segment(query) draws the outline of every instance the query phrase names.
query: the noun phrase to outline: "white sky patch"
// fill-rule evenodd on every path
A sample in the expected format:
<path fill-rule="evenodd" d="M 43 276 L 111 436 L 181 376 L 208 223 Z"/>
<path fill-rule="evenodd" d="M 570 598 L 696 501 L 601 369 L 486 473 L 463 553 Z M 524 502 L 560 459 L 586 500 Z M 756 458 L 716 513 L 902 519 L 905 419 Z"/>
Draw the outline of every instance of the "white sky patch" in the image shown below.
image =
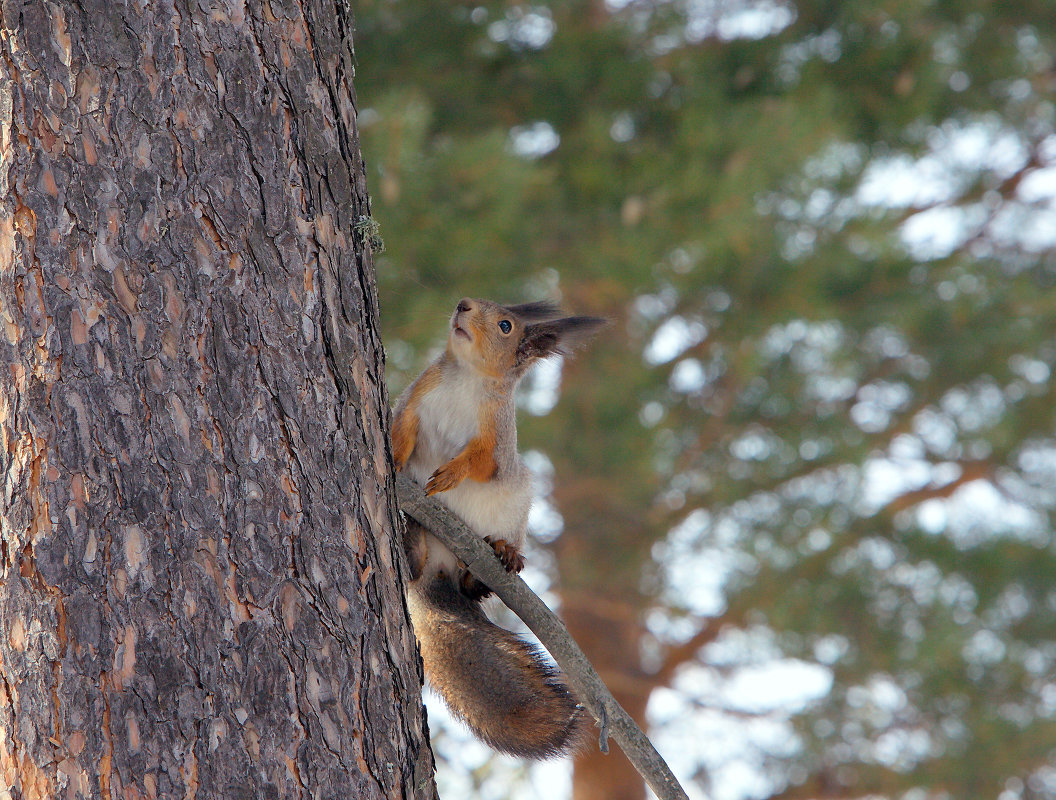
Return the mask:
<path fill-rule="evenodd" d="M 1056 448 L 1052 447 L 1050 443 L 1043 441 L 1029 442 L 1021 449 L 1017 460 L 1019 468 L 1027 475 L 1033 478 L 1037 484 L 1056 483 Z"/>
<path fill-rule="evenodd" d="M 832 681 L 831 672 L 826 668 L 791 660 L 783 660 L 759 667 L 751 666 L 733 672 L 729 679 L 719 679 L 713 670 L 698 667 L 681 670 L 673 688 L 654 691 L 648 707 L 651 734 L 658 747 L 677 774 L 690 774 L 703 764 L 710 779 L 708 797 L 714 800 L 740 800 L 747 797 L 763 797 L 774 790 L 764 765 L 768 758 L 793 758 L 801 745 L 788 719 L 788 715 L 829 692 Z M 739 693 L 760 695 L 768 702 L 735 712 L 735 718 L 722 709 L 735 708 L 731 702 Z M 706 797 L 696 786 L 686 785 L 692 798 Z"/>
<path fill-rule="evenodd" d="M 871 515 L 905 492 L 918 489 L 926 485 L 932 480 L 933 474 L 931 465 L 923 459 L 893 458 L 878 457 L 867 460 L 863 467 L 863 496 L 864 514 Z"/>
<path fill-rule="evenodd" d="M 655 544 L 653 548 L 653 556 L 664 572 L 665 601 L 668 606 L 694 615 L 699 618 L 716 616 L 726 609 L 725 586 L 734 573 L 754 570 L 756 564 L 755 559 L 736 548 L 724 537 L 740 530 L 735 526 L 717 524 L 710 513 L 702 509 L 696 509 L 671 530 L 666 539 Z M 661 613 L 648 616 L 649 627 L 662 641 L 684 638 L 688 633 L 671 627 L 672 622 L 667 615 Z"/>
<path fill-rule="evenodd" d="M 634 308 L 637 313 L 646 320 L 654 321 L 668 313 L 673 309 L 678 299 L 678 293 L 670 286 L 664 286 L 657 293 L 638 295 L 634 301 Z"/>
<path fill-rule="evenodd" d="M 699 320 L 689 320 L 679 314 L 668 319 L 658 327 L 643 353 L 646 362 L 654 366 L 671 361 L 686 350 L 704 340 L 709 332 L 707 326 Z"/>
<path fill-rule="evenodd" d="M 780 51 L 780 58 L 776 71 L 779 78 L 786 84 L 793 84 L 799 80 L 801 68 L 815 56 L 829 63 L 835 63 L 842 54 L 842 37 L 839 31 L 834 28 L 829 28 L 821 33 L 784 46 Z"/>
<path fill-rule="evenodd" d="M 643 406 L 639 413 L 639 419 L 642 425 L 646 427 L 652 427 L 659 423 L 664 416 L 665 412 L 665 408 L 663 404 L 657 401 L 650 401 Z"/>
<path fill-rule="evenodd" d="M 955 196 L 954 187 L 948 182 L 949 174 L 948 167 L 935 158 L 926 158 L 916 161 L 904 153 L 893 157 L 872 162 L 866 169 L 856 192 L 856 202 L 866 206 L 878 206 L 901 207 L 929 205 L 950 200 Z"/>
<path fill-rule="evenodd" d="M 685 34 L 688 41 L 695 42 L 714 37 L 724 40 L 745 39 L 759 39 L 776 34 L 792 23 L 796 16 L 792 6 L 770 0 L 690 0 L 686 3 L 687 21 Z"/>
<path fill-rule="evenodd" d="M 670 378 L 670 385 L 673 390 L 680 393 L 692 393 L 700 391 L 706 383 L 706 374 L 703 366 L 700 361 L 694 358 L 688 358 L 679 362 L 672 371 Z"/>
<path fill-rule="evenodd" d="M 546 498 L 536 497 L 529 513 L 529 528 L 536 539 L 544 543 L 553 541 L 560 535 L 564 528 L 563 518 L 554 505 Z"/>
<path fill-rule="evenodd" d="M 570 797 L 572 786 L 572 762 L 570 758 L 562 758 L 533 763 L 530 769 L 530 782 L 531 792 L 520 795 L 510 795 L 511 800 L 543 798 Z"/>
<path fill-rule="evenodd" d="M 517 405 L 535 416 L 544 416 L 552 410 L 559 398 L 563 362 L 561 358 L 550 358 L 539 361 L 531 367 L 518 390 Z"/>
<path fill-rule="evenodd" d="M 764 428 L 749 428 L 745 434 L 732 441 L 729 447 L 730 454 L 741 461 L 765 461 L 777 450 L 781 443 L 780 438 Z"/>
<path fill-rule="evenodd" d="M 634 137 L 636 133 L 636 128 L 634 120 L 631 114 L 627 112 L 621 112 L 616 114 L 610 127 L 610 136 L 615 142 L 624 143 L 631 141 Z"/>
<path fill-rule="evenodd" d="M 980 207 L 966 208 L 954 206 L 937 206 L 913 215 L 902 226 L 901 237 L 904 244 L 913 258 L 922 261 L 939 259 L 947 256 L 964 244 L 966 240 L 976 232 L 986 219 L 986 210 Z"/>
<path fill-rule="evenodd" d="M 509 135 L 509 142 L 511 150 L 518 156 L 528 159 L 536 159 L 544 156 L 555 150 L 560 145 L 560 136 L 549 122 L 543 121 L 535 121 L 528 124 L 511 128 Z"/>
<path fill-rule="evenodd" d="M 917 511 L 921 527 L 934 533 L 949 536 L 959 547 L 967 549 L 998 537 L 1006 536 L 1044 546 L 1051 544 L 1046 515 L 1017 502 L 1004 494 L 988 481 L 978 480 L 960 486 L 948 500 L 930 500 L 922 504 Z"/>
<path fill-rule="evenodd" d="M 564 523 L 562 516 L 549 499 L 552 489 L 554 470 L 552 463 L 545 454 L 537 450 L 530 450 L 523 453 L 522 457 L 533 474 L 535 486 L 535 495 L 529 516 L 528 526 L 532 535 L 536 540 L 546 543 L 555 540 L 563 531 Z"/>
<path fill-rule="evenodd" d="M 663 714 L 673 720 L 667 724 L 652 724 L 651 729 L 653 741 L 676 775 L 692 775 L 703 763 L 711 783 L 711 791 L 705 793 L 698 784 L 685 782 L 683 786 L 691 800 L 740 800 L 747 797 L 764 797 L 774 788 L 764 776 L 761 754 L 764 744 L 777 741 L 794 741 L 791 725 L 765 720 L 755 720 L 733 725 L 724 714 L 684 706 L 665 708 L 667 699 L 677 700 L 675 694 L 665 689 L 653 693 L 649 710 L 650 718 Z"/>
<path fill-rule="evenodd" d="M 1029 203 L 1046 201 L 1051 202 L 1056 194 L 1056 165 L 1038 169 L 1024 177 L 1018 188 L 1018 195 L 1021 200 Z"/>
<path fill-rule="evenodd" d="M 972 242 L 976 255 L 985 256 L 1002 249 L 1039 253 L 1056 248 L 1056 135 L 1032 144 L 996 114 L 980 114 L 966 120 L 950 120 L 932 129 L 912 131 L 922 146 L 923 154 L 905 151 L 872 156 L 863 147 L 836 142 L 804 166 L 802 180 L 790 192 L 762 195 L 756 200 L 760 213 L 776 215 L 790 223 L 780 228 L 784 239 L 783 254 L 792 261 L 813 253 L 817 229 L 838 232 L 848 220 L 868 215 L 875 209 L 907 209 L 910 213 L 898 232 L 902 245 L 910 256 L 920 262 L 941 259 Z M 857 189 L 846 197 L 831 190 L 830 185 L 842 177 L 859 175 Z M 1017 174 L 1022 179 L 1011 197 L 1000 195 L 996 186 Z M 847 242 L 853 252 L 866 255 L 872 252 L 867 240 L 851 236 Z M 979 182 L 985 187 L 979 200 L 967 196 Z M 952 300 L 954 292 L 939 299 Z"/>
<path fill-rule="evenodd" d="M 891 424 L 895 413 L 906 408 L 912 398 L 912 392 L 908 385 L 899 381 L 877 381 L 860 387 L 857 392 L 857 401 L 850 411 L 851 420 L 862 429 L 868 432 L 878 432 L 884 430 Z"/>
<path fill-rule="evenodd" d="M 1056 246 L 1056 179 L 1052 179 L 1052 183 L 1044 188 L 1049 192 L 1047 205 L 1035 200 L 1041 208 L 1031 206 L 1026 204 L 1012 203 L 1008 204 L 997 213 L 990 227 L 991 236 L 998 245 L 1005 247 L 1019 246 L 1029 252 L 1037 253 L 1049 250 Z M 1043 190 L 1041 179 L 1031 186 L 1033 192 L 1039 192 Z M 1049 180 L 1055 171 L 1049 170 L 1050 175 L 1045 176 L 1045 180 Z"/>
<path fill-rule="evenodd" d="M 827 695 L 832 688 L 833 675 L 830 670 L 819 665 L 791 659 L 785 659 L 761 665 L 748 667 L 736 671 L 725 683 L 721 690 L 722 701 L 738 710 L 754 713 L 762 713 L 778 711 L 789 714 L 801 712 L 811 703 Z"/>
<path fill-rule="evenodd" d="M 993 172 L 1001 178 L 1009 177 L 1027 163 L 1028 151 L 1018 132 L 1007 126 L 998 114 L 989 114 L 967 123 L 949 122 L 929 132 L 928 141 L 935 157 L 948 165 L 950 171 L 981 168 Z"/>
<path fill-rule="evenodd" d="M 512 48 L 518 50 L 528 49 L 538 50 L 547 46 L 552 39 L 557 27 L 552 19 L 550 11 L 546 6 L 533 6 L 526 10 L 519 6 L 514 6 L 506 11 L 505 19 L 491 23 L 487 28 L 488 36 L 495 42 L 506 43 Z"/>
<path fill-rule="evenodd" d="M 959 547 L 969 548 L 997 536 L 1008 536 L 1044 545 L 1049 539 L 1044 515 L 1000 490 L 990 481 L 979 479 L 960 486 L 947 498 L 935 498 L 924 501 L 912 511 L 916 523 L 924 530 L 933 534 L 949 536 Z M 927 487 L 941 488 L 961 476 L 961 467 L 954 462 L 933 463 L 923 458 L 923 444 L 914 437 L 901 436 L 891 448 L 902 455 L 869 458 L 863 466 L 863 493 L 861 513 L 866 516 L 873 514 L 902 494 Z"/>
<path fill-rule="evenodd" d="M 725 586 L 738 561 L 733 552 L 716 548 L 704 548 L 673 558 L 665 558 L 664 563 L 668 602 L 698 616 L 709 617 L 719 615 L 726 609 Z"/>

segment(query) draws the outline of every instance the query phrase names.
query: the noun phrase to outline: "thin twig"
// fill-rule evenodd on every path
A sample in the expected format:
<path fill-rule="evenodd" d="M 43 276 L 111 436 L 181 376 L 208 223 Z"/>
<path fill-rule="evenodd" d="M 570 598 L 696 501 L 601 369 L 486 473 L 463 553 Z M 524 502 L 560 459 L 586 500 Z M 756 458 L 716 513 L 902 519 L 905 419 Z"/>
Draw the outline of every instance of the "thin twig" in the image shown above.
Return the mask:
<path fill-rule="evenodd" d="M 607 751 L 606 739 L 610 737 L 617 743 L 660 800 L 688 800 L 687 795 L 666 763 L 631 717 L 616 701 L 565 627 L 534 592 L 515 574 L 506 572 L 491 548 L 478 536 L 472 533 L 452 512 L 425 495 L 420 487 L 403 474 L 397 479 L 397 493 L 403 511 L 424 526 L 466 564 L 470 572 L 488 586 L 533 632 L 564 672 L 579 700 L 600 724 L 599 742 L 603 752 Z"/>

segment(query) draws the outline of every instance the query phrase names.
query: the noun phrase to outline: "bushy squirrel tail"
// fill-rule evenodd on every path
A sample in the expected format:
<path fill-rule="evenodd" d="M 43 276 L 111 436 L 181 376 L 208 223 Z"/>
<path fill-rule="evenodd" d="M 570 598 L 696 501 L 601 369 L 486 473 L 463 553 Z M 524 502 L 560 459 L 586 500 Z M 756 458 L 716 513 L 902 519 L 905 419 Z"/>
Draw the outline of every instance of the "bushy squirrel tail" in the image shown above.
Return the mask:
<path fill-rule="evenodd" d="M 586 715 L 557 670 L 538 648 L 489 621 L 478 602 L 466 597 L 443 574 L 413 583 L 408 597 L 412 620 L 421 648 L 427 679 L 455 715 L 464 721 L 479 738 L 497 750 L 513 755 L 537 759 L 552 757 L 577 749 L 586 740 Z"/>

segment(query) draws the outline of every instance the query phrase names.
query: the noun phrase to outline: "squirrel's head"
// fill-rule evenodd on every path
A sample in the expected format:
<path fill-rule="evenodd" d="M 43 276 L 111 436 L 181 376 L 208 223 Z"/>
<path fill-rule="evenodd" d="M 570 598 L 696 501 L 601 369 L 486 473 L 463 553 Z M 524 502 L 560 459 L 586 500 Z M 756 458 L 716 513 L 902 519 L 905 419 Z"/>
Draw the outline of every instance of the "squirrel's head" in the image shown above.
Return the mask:
<path fill-rule="evenodd" d="M 503 306 L 486 300 L 463 298 L 456 307 L 451 319 L 451 330 L 448 342 L 448 352 L 460 362 L 494 378 L 512 377 L 518 378 L 538 359 L 556 355 L 566 355 L 588 339 L 607 323 L 603 318 L 581 316 L 560 318 L 557 306 L 546 301 L 510 306 Z"/>

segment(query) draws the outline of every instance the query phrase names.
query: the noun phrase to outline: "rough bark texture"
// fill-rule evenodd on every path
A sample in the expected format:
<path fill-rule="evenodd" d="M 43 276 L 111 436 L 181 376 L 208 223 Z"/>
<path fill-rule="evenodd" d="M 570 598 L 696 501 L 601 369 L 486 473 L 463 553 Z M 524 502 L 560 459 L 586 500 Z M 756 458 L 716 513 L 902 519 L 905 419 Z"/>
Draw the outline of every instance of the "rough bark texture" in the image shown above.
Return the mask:
<path fill-rule="evenodd" d="M 0 780 L 17 797 L 432 797 L 431 756 L 423 733 L 418 662 L 401 592 L 372 263 L 355 225 L 369 210 L 355 124 L 349 13 L 343 4 L 315 0 L 253 3 L 80 2 L 0 4 L 0 445 Z"/>

